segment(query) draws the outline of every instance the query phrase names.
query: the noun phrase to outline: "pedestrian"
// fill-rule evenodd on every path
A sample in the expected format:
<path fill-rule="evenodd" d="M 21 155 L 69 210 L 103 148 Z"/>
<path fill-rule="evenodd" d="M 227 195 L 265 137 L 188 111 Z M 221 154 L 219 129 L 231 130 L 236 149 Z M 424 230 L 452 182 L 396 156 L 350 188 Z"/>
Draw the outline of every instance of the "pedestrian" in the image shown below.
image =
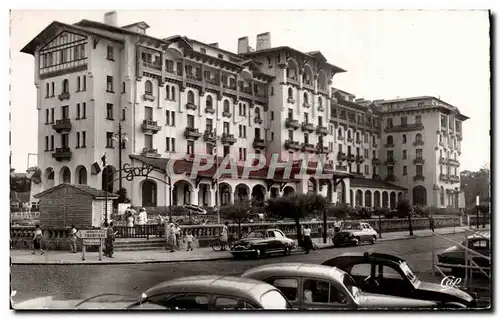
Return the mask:
<path fill-rule="evenodd" d="M 70 244 L 71 252 L 73 253 L 77 253 L 77 230 L 75 226 L 76 225 L 71 225 L 70 236 Z"/>
<path fill-rule="evenodd" d="M 225 222 L 222 228 L 221 237 L 221 250 L 226 250 L 226 246 L 228 241 L 228 227 L 229 223 L 227 222 Z"/>
<path fill-rule="evenodd" d="M 113 258 L 114 248 L 114 239 L 117 232 L 114 231 L 113 223 L 112 220 L 109 224 L 105 223 L 105 227 L 107 227 L 106 233 L 107 235 L 105 241 L 105 246 L 104 255 L 108 257 Z"/>
<path fill-rule="evenodd" d="M 178 223 L 175 223 L 174 226 L 175 241 L 175 245 L 177 250 L 180 250 L 180 244 L 182 237 L 181 235 L 182 231 Z"/>
<path fill-rule="evenodd" d="M 169 238 L 168 242 L 171 249 L 170 252 L 174 252 L 175 250 L 176 240 L 175 229 L 175 225 L 172 223 L 170 223 L 168 227 L 169 237 Z"/>
<path fill-rule="evenodd" d="M 140 208 L 140 211 L 138 221 L 138 225 L 146 225 L 147 223 L 148 218 L 147 213 L 145 208 Z"/>
<path fill-rule="evenodd" d="M 186 237 L 187 247 L 187 251 L 192 251 L 193 249 L 192 245 L 193 245 L 194 240 L 194 236 L 192 235 L 191 231 L 188 231 Z"/>
<path fill-rule="evenodd" d="M 134 222 L 134 217 L 132 211 L 129 210 L 127 218 L 127 225 L 129 233 L 129 235 L 131 235 L 133 234 Z"/>
<path fill-rule="evenodd" d="M 33 240 L 34 247 L 33 252 L 32 254 L 35 255 L 36 250 L 40 250 L 42 256 L 44 253 L 44 252 L 42 248 L 42 243 L 44 239 L 42 231 L 39 224 L 36 224 L 35 227 L 34 235 Z"/>
<path fill-rule="evenodd" d="M 434 232 L 434 220 L 433 215 L 430 215 L 429 218 L 429 225 L 432 232 Z"/>
<path fill-rule="evenodd" d="M 304 247 L 306 251 L 306 253 L 307 255 L 312 248 L 311 230 L 309 226 L 309 225 L 305 224 L 303 232 L 304 232 Z"/>

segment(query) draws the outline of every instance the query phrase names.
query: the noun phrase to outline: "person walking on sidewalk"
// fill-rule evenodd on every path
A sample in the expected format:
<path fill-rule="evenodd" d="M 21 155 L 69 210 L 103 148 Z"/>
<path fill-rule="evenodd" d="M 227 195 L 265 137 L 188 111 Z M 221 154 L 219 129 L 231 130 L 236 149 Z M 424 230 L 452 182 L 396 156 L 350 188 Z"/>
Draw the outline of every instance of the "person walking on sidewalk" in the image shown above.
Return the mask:
<path fill-rule="evenodd" d="M 311 249 L 312 249 L 313 245 L 311 237 L 311 230 L 309 226 L 309 225 L 306 224 L 303 231 L 304 233 L 304 247 L 306 251 L 306 254 L 308 254 Z"/>
<path fill-rule="evenodd" d="M 116 233 L 117 232 L 114 232 L 113 222 L 110 222 L 109 225 L 105 222 L 105 227 L 107 227 L 107 228 L 106 232 L 107 236 L 105 240 L 105 246 L 104 255 L 108 257 L 113 258 L 114 248 L 114 240 Z"/>
<path fill-rule="evenodd" d="M 170 223 L 167 228 L 168 236 L 168 246 L 170 246 L 170 252 L 174 252 L 175 250 L 176 240 L 175 229 L 175 225 L 172 223 Z"/>
<path fill-rule="evenodd" d="M 182 231 L 178 223 L 175 223 L 174 229 L 175 239 L 175 246 L 177 250 L 180 250 L 180 245 L 182 237 L 181 235 L 181 231 Z"/>
<path fill-rule="evenodd" d="M 71 225 L 70 236 L 70 244 L 71 252 L 73 253 L 77 253 L 77 230 L 75 226 L 76 225 Z"/>
<path fill-rule="evenodd" d="M 33 242 L 34 247 L 33 252 L 32 254 L 35 255 L 36 251 L 36 250 L 40 250 L 42 256 L 44 253 L 44 252 L 42 248 L 42 243 L 44 239 L 42 231 L 40 227 L 40 225 L 36 224 L 34 233 Z"/>
<path fill-rule="evenodd" d="M 434 232 L 434 220 L 433 215 L 430 215 L 429 218 L 429 225 L 432 232 Z"/>
<path fill-rule="evenodd" d="M 226 246 L 228 242 L 228 227 L 229 223 L 227 222 L 225 222 L 222 228 L 221 237 L 221 250 L 225 251 L 226 250 Z"/>
<path fill-rule="evenodd" d="M 191 231 L 188 231 L 186 237 L 187 247 L 187 251 L 192 251 L 193 249 L 192 245 L 193 245 L 194 240 L 194 236 L 192 235 Z"/>

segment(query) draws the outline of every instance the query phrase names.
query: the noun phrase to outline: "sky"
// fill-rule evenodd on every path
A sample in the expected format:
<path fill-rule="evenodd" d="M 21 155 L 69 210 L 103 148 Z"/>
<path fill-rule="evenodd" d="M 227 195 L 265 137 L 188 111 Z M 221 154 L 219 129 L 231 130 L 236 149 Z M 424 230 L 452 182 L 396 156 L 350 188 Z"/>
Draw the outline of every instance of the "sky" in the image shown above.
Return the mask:
<path fill-rule="evenodd" d="M 310 10 L 294 11 L 136 11 L 118 10 L 118 25 L 125 25 L 140 21 L 149 23 L 148 35 L 161 38 L 179 34 L 207 43 L 219 42 L 220 48 L 236 52 L 238 38 L 248 35 L 251 47 L 256 47 L 256 35 L 265 32 L 271 32 L 271 43 L 273 47 L 286 45 L 304 52 L 320 50 L 329 62 L 348 71 L 333 77 L 333 86 L 352 93 L 357 97 L 371 100 L 426 95 L 433 95 L 459 108 L 460 112 L 470 117 L 463 125 L 461 170 L 477 170 L 490 161 L 490 86 L 489 23 L 487 11 L 317 11 Z M 33 38 L 54 20 L 71 24 L 83 19 L 87 19 L 102 22 L 105 11 L 97 10 L 62 11 L 34 10 L 12 10 L 10 18 L 10 96 L 12 140 L 12 166 L 19 172 L 25 172 L 27 166 L 36 166 L 36 157 L 31 155 L 28 164 L 28 154 L 37 152 L 37 125 L 36 90 L 34 83 L 34 58 L 19 51 Z"/>

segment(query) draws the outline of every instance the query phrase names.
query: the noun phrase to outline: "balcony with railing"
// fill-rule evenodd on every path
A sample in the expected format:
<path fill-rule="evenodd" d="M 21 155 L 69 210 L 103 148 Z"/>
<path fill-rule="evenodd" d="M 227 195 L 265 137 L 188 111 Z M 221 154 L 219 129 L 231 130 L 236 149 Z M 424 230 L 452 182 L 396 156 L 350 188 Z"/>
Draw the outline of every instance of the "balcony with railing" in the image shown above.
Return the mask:
<path fill-rule="evenodd" d="M 233 134 L 224 133 L 221 138 L 221 142 L 224 144 L 228 144 L 233 145 L 236 141 L 236 139 Z"/>
<path fill-rule="evenodd" d="M 329 123 L 337 125 L 338 121 L 336 117 L 332 116 L 331 118 L 330 116 Z"/>
<path fill-rule="evenodd" d="M 390 181 L 394 182 L 396 179 L 394 175 L 387 175 L 387 178 L 386 176 L 385 181 L 392 182 Z"/>
<path fill-rule="evenodd" d="M 449 182 L 450 179 L 450 175 L 442 174 L 439 175 L 439 180 L 445 182 Z"/>
<path fill-rule="evenodd" d="M 56 148 L 56 150 L 52 155 L 52 157 L 58 161 L 62 161 L 67 160 L 67 161 L 71 160 L 72 154 L 71 149 L 68 147 L 64 147 L 62 148 Z"/>
<path fill-rule="evenodd" d="M 213 85 L 214 86 L 219 87 L 220 84 L 218 78 L 206 78 L 205 80 L 207 84 Z"/>
<path fill-rule="evenodd" d="M 205 142 L 215 142 L 216 138 L 216 136 L 214 132 L 209 130 L 205 130 L 204 135 L 203 133 L 203 138 Z"/>
<path fill-rule="evenodd" d="M 264 121 L 260 118 L 256 117 L 254 119 L 254 123 L 257 124 L 262 124 L 263 122 Z"/>
<path fill-rule="evenodd" d="M 222 114 L 223 117 L 231 118 L 232 115 L 231 112 L 227 111 L 223 111 Z"/>
<path fill-rule="evenodd" d="M 372 142 L 372 147 L 374 148 L 378 148 L 378 144 L 376 142 Z"/>
<path fill-rule="evenodd" d="M 295 103 L 295 100 L 293 98 L 289 97 L 288 96 L 287 101 L 288 103 L 293 104 Z"/>
<path fill-rule="evenodd" d="M 448 165 L 455 166 L 460 166 L 460 164 L 458 160 L 452 159 L 448 159 L 447 161 Z"/>
<path fill-rule="evenodd" d="M 286 128 L 290 128 L 297 129 L 301 126 L 300 125 L 299 121 L 291 118 L 287 118 L 285 122 L 285 124 Z"/>
<path fill-rule="evenodd" d="M 187 102 L 189 103 L 186 103 L 185 107 L 187 108 L 185 109 L 191 110 L 195 110 L 197 109 L 197 105 L 196 105 L 193 103 Z"/>
<path fill-rule="evenodd" d="M 296 84 L 294 85 L 299 85 L 299 80 L 297 75 L 292 75 L 287 77 L 287 83 Z"/>
<path fill-rule="evenodd" d="M 447 161 L 444 157 L 440 157 L 439 160 L 439 164 L 446 164 L 447 162 Z"/>
<path fill-rule="evenodd" d="M 386 149 L 387 148 L 392 148 L 396 145 L 393 143 L 388 143 L 384 145 Z"/>
<path fill-rule="evenodd" d="M 291 140 L 286 140 L 285 143 L 285 149 L 290 150 L 290 149 L 295 150 L 300 150 L 301 147 L 299 142 L 298 142 Z"/>
<path fill-rule="evenodd" d="M 329 153 L 328 147 L 327 146 L 323 146 L 321 143 L 317 143 L 316 146 L 316 152 L 321 154 L 325 153 Z"/>
<path fill-rule="evenodd" d="M 454 175 L 450 175 L 449 178 L 450 182 L 453 183 L 459 183 L 460 181 L 460 176 Z"/>
<path fill-rule="evenodd" d="M 214 114 L 215 112 L 215 108 L 214 110 L 213 106 L 206 106 L 205 109 L 205 113 L 210 114 Z"/>
<path fill-rule="evenodd" d="M 351 143 L 355 140 L 351 137 L 348 137 L 347 140 L 348 143 Z"/>
<path fill-rule="evenodd" d="M 157 158 L 161 156 L 158 152 L 158 150 L 153 148 L 143 148 L 141 155 L 145 157 L 150 157 Z"/>
<path fill-rule="evenodd" d="M 424 145 L 424 141 L 422 140 L 418 140 L 414 142 L 413 145 L 416 146 L 422 146 Z"/>
<path fill-rule="evenodd" d="M 394 158 L 390 158 L 385 161 L 385 165 L 395 165 L 396 161 L 395 162 Z"/>
<path fill-rule="evenodd" d="M 143 67 L 146 68 L 152 69 L 157 71 L 161 71 L 162 69 L 162 67 L 161 62 L 151 62 L 143 61 Z"/>
<path fill-rule="evenodd" d="M 373 158 L 372 160 L 372 164 L 375 165 L 379 165 L 380 163 L 380 159 L 376 158 Z"/>
<path fill-rule="evenodd" d="M 417 175 L 413 176 L 413 181 L 425 181 L 425 177 L 422 175 Z"/>
<path fill-rule="evenodd" d="M 195 74 L 188 72 L 186 73 L 186 77 L 188 80 L 201 81 L 202 81 L 202 79 L 201 74 Z"/>
<path fill-rule="evenodd" d="M 316 129 L 316 132 L 317 134 L 326 135 L 328 134 L 328 129 L 327 127 L 318 125 Z"/>
<path fill-rule="evenodd" d="M 310 132 L 310 133 L 314 132 L 315 128 L 314 129 L 314 124 L 306 122 L 303 122 L 302 125 L 302 131 L 306 132 Z"/>
<path fill-rule="evenodd" d="M 265 141 L 262 139 L 258 138 L 254 138 L 253 145 L 254 148 L 257 149 L 264 149 L 266 146 Z"/>
<path fill-rule="evenodd" d="M 414 159 L 413 162 L 415 164 L 423 164 L 425 163 L 425 159 L 422 158 L 422 157 L 418 157 Z"/>
<path fill-rule="evenodd" d="M 56 120 L 56 123 L 52 125 L 52 127 L 57 133 L 66 132 L 70 132 L 72 128 L 72 124 L 70 119 L 68 118 L 64 119 Z"/>
<path fill-rule="evenodd" d="M 303 107 L 306 108 L 310 108 L 311 106 L 312 105 L 308 103 L 310 102 L 305 101 L 303 104 Z"/>
<path fill-rule="evenodd" d="M 313 144 L 307 143 L 302 143 L 301 147 L 302 151 L 307 152 L 311 152 L 311 153 L 315 152 L 315 148 Z"/>
<path fill-rule="evenodd" d="M 364 161 L 364 157 L 361 155 L 356 155 L 356 162 L 359 163 L 363 163 Z"/>
<path fill-rule="evenodd" d="M 320 112 L 324 112 L 325 110 L 325 109 L 322 105 L 318 105 L 317 110 Z"/>
<path fill-rule="evenodd" d="M 413 123 L 415 124 L 398 125 L 396 126 L 386 127 L 385 130 L 386 133 L 393 132 L 398 132 L 411 131 L 422 130 L 424 129 L 424 125 L 421 123 Z"/>
<path fill-rule="evenodd" d="M 353 154 L 347 154 L 347 161 L 352 162 L 356 161 L 355 160 L 355 155 Z"/>
<path fill-rule="evenodd" d="M 143 99 L 146 101 L 155 101 L 156 98 L 155 97 L 152 92 L 145 92 L 145 94 L 143 94 Z"/>
<path fill-rule="evenodd" d="M 161 130 L 161 126 L 158 125 L 157 121 L 149 120 L 144 119 L 142 124 L 141 126 L 141 130 L 144 132 L 152 133 L 155 134 Z"/>
<path fill-rule="evenodd" d="M 357 144 L 361 144 L 361 139 L 356 139 L 355 143 Z"/>
<path fill-rule="evenodd" d="M 59 93 L 58 97 L 60 101 L 67 100 L 65 99 L 69 100 L 70 98 L 70 93 L 68 92 L 64 92 L 60 94 Z"/>
<path fill-rule="evenodd" d="M 313 80 L 309 79 L 303 79 L 303 87 L 306 88 L 311 89 L 309 90 L 314 90 L 314 84 Z"/>
<path fill-rule="evenodd" d="M 186 139 L 195 140 L 199 139 L 199 136 L 200 138 L 202 134 L 197 128 L 187 127 L 186 126 L 184 133 L 184 137 L 185 135 Z"/>

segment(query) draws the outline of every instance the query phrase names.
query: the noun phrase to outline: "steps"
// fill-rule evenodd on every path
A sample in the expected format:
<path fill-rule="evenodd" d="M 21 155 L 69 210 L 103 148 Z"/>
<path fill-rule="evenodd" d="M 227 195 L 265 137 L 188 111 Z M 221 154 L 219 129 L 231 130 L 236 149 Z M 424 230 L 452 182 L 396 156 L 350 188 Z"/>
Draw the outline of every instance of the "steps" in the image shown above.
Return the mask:
<path fill-rule="evenodd" d="M 114 251 L 133 251 L 154 250 L 165 250 L 165 240 L 160 238 L 156 238 L 148 240 L 144 238 L 139 239 L 116 239 L 114 243 Z"/>

